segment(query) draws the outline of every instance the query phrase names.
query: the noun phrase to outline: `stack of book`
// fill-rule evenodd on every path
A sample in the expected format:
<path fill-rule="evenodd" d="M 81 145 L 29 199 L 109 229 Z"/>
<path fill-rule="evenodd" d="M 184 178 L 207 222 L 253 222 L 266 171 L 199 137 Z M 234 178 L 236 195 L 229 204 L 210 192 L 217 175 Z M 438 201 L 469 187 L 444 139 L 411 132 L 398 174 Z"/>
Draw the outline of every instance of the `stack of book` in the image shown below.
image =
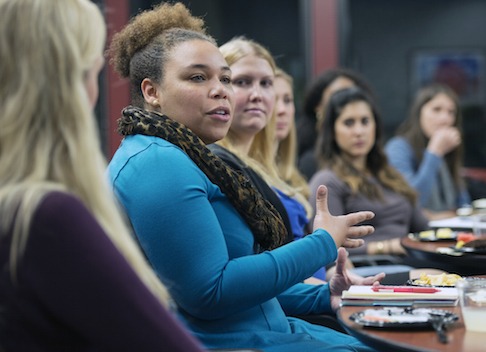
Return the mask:
<path fill-rule="evenodd" d="M 384 285 L 378 286 L 364 286 L 354 285 L 342 293 L 342 306 L 398 306 L 415 307 L 419 306 L 426 307 L 449 306 L 456 306 L 458 299 L 458 290 L 454 287 L 428 287 L 406 286 L 388 286 Z"/>

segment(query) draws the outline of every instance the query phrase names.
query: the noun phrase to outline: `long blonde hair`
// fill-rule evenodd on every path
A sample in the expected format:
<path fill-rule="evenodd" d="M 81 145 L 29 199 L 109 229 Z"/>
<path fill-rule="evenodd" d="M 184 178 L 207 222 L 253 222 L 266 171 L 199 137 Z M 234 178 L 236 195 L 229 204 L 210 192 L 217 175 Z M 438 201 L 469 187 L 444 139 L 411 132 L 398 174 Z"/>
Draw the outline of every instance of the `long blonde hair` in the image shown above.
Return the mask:
<path fill-rule="evenodd" d="M 251 146 L 248 155 L 244 155 L 234 147 L 235 136 L 231 128 L 226 136 L 218 143 L 240 157 L 248 166 L 254 170 L 270 185 L 278 189 L 284 193 L 292 197 L 297 197 L 304 205 L 308 204 L 307 198 L 303 196 L 282 178 L 277 167 L 275 154 L 276 126 L 276 117 L 274 108 L 271 118 L 265 127 L 255 135 Z M 277 69 L 274 59 L 269 50 L 260 44 L 250 39 L 243 37 L 236 37 L 219 47 L 226 61 L 230 67 L 236 62 L 245 57 L 250 55 L 254 55 L 267 61 L 275 73 Z M 309 216 L 311 215 L 312 207 L 305 208 Z"/>
<path fill-rule="evenodd" d="M 0 0 L 0 56 L 2 60 L 0 71 L 2 82 L 0 86 L 0 176 L 0 212 L 2 231 L 13 230 L 10 264 L 12 279 L 16 279 L 16 269 L 21 260 L 29 234 L 33 214 L 46 194 L 55 190 L 73 194 L 82 201 L 95 217 L 115 245 L 125 257 L 142 280 L 163 303 L 167 302 L 168 296 L 167 292 L 148 265 L 133 239 L 118 208 L 105 178 L 106 163 L 100 147 L 97 128 L 86 89 L 85 78 L 88 71 L 101 56 L 104 49 L 106 30 L 103 17 L 97 7 L 88 0 Z"/>
<path fill-rule="evenodd" d="M 218 143 L 236 154 L 251 167 L 263 174 L 265 179 L 270 178 L 278 178 L 278 173 L 274 164 L 274 153 L 273 149 L 275 137 L 275 126 L 276 122 L 274 113 L 267 124 L 270 128 L 264 128 L 255 135 L 251 146 L 248 155 L 241 155 L 233 146 L 236 139 L 234 131 L 230 128 L 226 136 Z M 243 37 L 236 37 L 221 46 L 220 50 L 226 61 L 230 67 L 235 63 L 245 57 L 253 55 L 263 59 L 267 61 L 271 67 L 273 72 L 275 72 L 276 66 L 274 59 L 268 50 L 260 44 L 250 39 Z"/>
<path fill-rule="evenodd" d="M 310 194 L 308 183 L 299 171 L 297 167 L 297 137 L 295 121 L 296 120 L 292 119 L 289 134 L 282 140 L 278 144 L 276 152 L 276 161 L 278 170 L 280 177 L 295 189 L 299 193 L 301 193 L 305 201 L 303 204 L 308 204 L 307 200 Z M 275 76 L 276 78 L 280 78 L 286 81 L 292 89 L 293 86 L 293 78 L 281 68 L 277 68 Z"/>

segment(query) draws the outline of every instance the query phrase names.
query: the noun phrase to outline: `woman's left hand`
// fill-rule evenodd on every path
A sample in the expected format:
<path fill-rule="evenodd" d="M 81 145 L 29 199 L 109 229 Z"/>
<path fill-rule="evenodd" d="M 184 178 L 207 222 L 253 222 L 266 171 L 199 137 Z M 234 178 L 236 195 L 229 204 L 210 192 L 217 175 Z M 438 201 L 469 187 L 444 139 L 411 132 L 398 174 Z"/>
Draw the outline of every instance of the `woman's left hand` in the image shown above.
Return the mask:
<path fill-rule="evenodd" d="M 329 281 L 329 285 L 331 296 L 331 306 L 334 311 L 338 309 L 341 301 L 341 296 L 343 291 L 348 289 L 352 285 L 379 285 L 380 281 L 386 276 L 383 272 L 373 276 L 363 277 L 349 272 L 345 267 L 348 255 L 346 249 L 342 247 L 338 249 L 338 256 L 336 261 L 335 272 Z"/>
<path fill-rule="evenodd" d="M 374 213 L 370 211 L 360 211 L 338 216 L 333 216 L 329 211 L 328 204 L 328 190 L 326 186 L 320 185 L 316 192 L 316 213 L 314 218 L 313 227 L 314 231 L 319 228 L 326 230 L 332 238 L 337 247 L 355 248 L 363 245 L 364 241 L 362 237 L 366 236 L 374 232 L 374 227 L 369 225 L 356 225 L 371 219 L 374 217 Z"/>

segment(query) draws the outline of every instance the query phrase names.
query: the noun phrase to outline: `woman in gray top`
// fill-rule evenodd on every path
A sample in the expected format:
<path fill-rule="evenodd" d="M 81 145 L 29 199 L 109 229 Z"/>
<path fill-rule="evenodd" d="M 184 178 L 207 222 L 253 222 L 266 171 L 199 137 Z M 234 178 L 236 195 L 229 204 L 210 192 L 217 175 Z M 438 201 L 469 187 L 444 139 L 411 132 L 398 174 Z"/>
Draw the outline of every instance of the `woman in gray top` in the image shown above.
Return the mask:
<path fill-rule="evenodd" d="M 311 196 L 321 183 L 328 187 L 330 212 L 334 215 L 338 215 L 365 209 L 372 211 L 377 215 L 368 222 L 375 227 L 375 233 L 365 239 L 366 245 L 356 250 L 350 250 L 350 254 L 405 254 L 399 242 L 399 238 L 410 232 L 416 232 L 428 228 L 427 220 L 416 204 L 416 194 L 397 170 L 390 166 L 384 153 L 382 145 L 381 120 L 374 102 L 364 91 L 354 87 L 338 91 L 330 98 L 321 127 L 322 133 L 317 143 L 317 148 L 321 170 L 316 173 L 310 181 Z M 316 201 L 311 197 L 311 205 Z"/>

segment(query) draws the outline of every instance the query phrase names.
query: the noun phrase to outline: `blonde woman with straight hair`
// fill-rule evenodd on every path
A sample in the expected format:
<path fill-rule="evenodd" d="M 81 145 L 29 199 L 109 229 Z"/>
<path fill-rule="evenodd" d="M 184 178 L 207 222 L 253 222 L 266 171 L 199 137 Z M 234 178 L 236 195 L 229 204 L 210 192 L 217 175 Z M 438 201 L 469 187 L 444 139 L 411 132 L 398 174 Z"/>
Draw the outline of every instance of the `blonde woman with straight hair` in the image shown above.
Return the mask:
<path fill-rule="evenodd" d="M 279 199 L 278 194 L 268 186 L 272 186 L 290 192 L 291 188 L 280 178 L 278 169 L 275 160 L 276 121 L 274 111 L 276 97 L 273 82 L 275 76 L 276 64 L 270 52 L 260 44 L 250 39 L 243 37 L 236 37 L 219 47 L 230 67 L 237 62 L 243 62 L 254 58 L 264 65 L 260 64 L 259 72 L 247 74 L 252 63 L 243 65 L 243 74 L 234 76 L 233 85 L 237 93 L 236 106 L 232 124 L 226 136 L 217 143 L 223 148 L 211 146 L 212 150 L 234 168 L 244 168 L 246 172 L 262 194 L 268 199 L 281 215 L 287 231 L 286 242 L 294 240 L 292 226 L 284 205 Z M 232 155 L 236 156 L 238 160 L 231 164 Z M 249 92 L 248 97 L 237 92 Z M 258 89 L 251 90 L 251 85 L 257 85 Z M 247 105 L 246 100 L 251 100 Z"/>
<path fill-rule="evenodd" d="M 98 75 L 102 67 L 106 32 L 104 20 L 98 8 L 89 0 L 0 0 L 0 76 L 2 80 L 0 87 L 0 198 L 0 264 L 4 269 L 0 278 L 0 351 L 89 351 L 94 350 L 115 351 L 160 351 L 162 345 L 170 351 L 201 351 L 197 342 L 189 336 L 165 308 L 169 298 L 167 292 L 146 262 L 132 237 L 105 181 L 105 161 L 101 151 L 93 111 L 98 95 Z"/>
<path fill-rule="evenodd" d="M 267 76 L 262 76 L 260 92 L 254 93 L 250 91 L 248 95 L 249 105 L 245 105 L 245 98 L 237 99 L 236 111 L 232 126 L 226 136 L 218 144 L 237 156 L 247 166 L 246 170 L 252 177 L 252 181 L 259 186 L 260 190 L 279 211 L 287 224 L 288 236 L 289 241 L 302 238 L 307 231 L 307 226 L 313 214 L 313 209 L 307 200 L 308 194 L 308 188 L 304 179 L 300 177 L 295 165 L 295 131 L 290 125 L 285 136 L 280 133 L 277 120 L 279 112 L 278 107 L 283 99 L 275 84 L 279 79 L 283 79 L 285 75 L 291 79 L 286 73 L 277 67 L 273 58 L 269 51 L 259 43 L 243 37 L 237 37 L 221 46 L 221 50 L 230 66 L 243 59 L 254 56 L 267 62 Z M 237 75 L 232 83 L 237 88 L 237 96 L 244 96 L 243 92 L 248 91 L 248 77 L 252 73 L 247 73 L 247 64 L 242 69 L 241 80 Z M 223 157 L 230 156 L 218 148 L 216 153 L 221 153 Z M 262 110 L 259 118 L 253 110 Z M 275 73 L 271 77 L 269 67 Z M 295 207 L 299 207 L 298 214 L 294 211 Z M 274 189 L 269 190 L 267 185 Z M 278 196 L 276 200 L 274 194 Z"/>
<path fill-rule="evenodd" d="M 249 129 L 255 132 L 243 134 L 239 132 L 245 127 L 234 123 L 225 137 L 218 143 L 232 151 L 237 150 L 239 155 L 245 159 L 244 161 L 250 164 L 256 168 L 260 168 L 264 165 L 274 166 L 275 125 L 276 121 L 273 114 L 273 106 L 275 99 L 275 93 L 273 87 L 274 72 L 276 68 L 275 62 L 268 50 L 258 43 L 244 37 L 237 37 L 221 46 L 220 49 L 230 66 L 244 58 L 252 55 L 266 61 L 272 70 L 272 76 L 263 77 L 259 83 L 263 103 L 267 104 L 271 102 L 270 111 L 262 111 L 259 117 L 259 107 L 255 108 L 251 114 L 257 116 L 248 122 Z M 279 178 L 277 169 L 269 166 L 265 173 L 269 178 L 275 180 Z M 247 87 L 249 83 L 247 77 L 240 79 L 233 80 L 233 87 Z M 261 128 L 266 125 L 270 128 Z M 239 114 L 237 109 L 234 114 Z"/>
<path fill-rule="evenodd" d="M 275 78 L 275 73 L 271 76 L 264 77 L 260 83 L 263 98 L 261 100 L 271 105 L 263 108 L 262 116 L 254 118 L 248 123 L 250 132 L 240 133 L 246 126 L 239 126 L 238 122 L 233 124 L 225 137 L 218 144 L 235 153 L 246 163 L 262 175 L 266 182 L 276 187 L 279 186 L 285 189 L 289 187 L 280 176 L 279 169 L 275 161 L 276 120 L 274 109 L 275 101 L 276 97 L 273 82 Z M 274 60 L 269 51 L 260 44 L 250 39 L 242 37 L 237 37 L 221 46 L 220 49 L 225 57 L 230 66 L 234 63 L 246 57 L 253 55 L 266 61 L 271 68 L 275 72 L 277 68 Z M 239 80 L 237 79 L 233 81 L 233 85 L 244 87 L 249 84 L 243 79 Z M 234 114 L 238 114 L 238 110 Z"/>
<path fill-rule="evenodd" d="M 276 70 L 274 85 L 276 93 L 276 98 L 275 117 L 276 121 L 275 128 L 275 159 L 279 177 L 289 185 L 290 189 L 290 193 L 286 192 L 290 197 L 295 197 L 305 210 L 308 219 L 310 219 L 313 213 L 312 207 L 308 200 L 310 193 L 308 183 L 297 168 L 297 142 L 295 120 L 295 110 L 293 90 L 293 78 L 280 68 Z"/>
<path fill-rule="evenodd" d="M 276 96 L 275 111 L 274 115 L 276 120 L 275 129 L 275 157 L 277 169 L 280 177 L 286 183 L 286 187 L 278 190 L 279 196 L 287 211 L 292 228 L 294 241 L 303 238 L 308 232 L 311 225 L 310 220 L 313 214 L 313 209 L 308 200 L 310 195 L 308 183 L 298 170 L 296 161 L 297 145 L 295 117 L 295 108 L 293 90 L 293 78 L 280 68 L 276 68 L 274 84 Z M 314 273 L 306 282 L 309 283 L 322 283 L 326 278 L 326 271 L 324 267 Z"/>
<path fill-rule="evenodd" d="M 277 95 L 277 105 L 282 103 L 282 115 L 285 114 L 284 110 L 287 109 L 288 113 L 288 121 L 282 122 L 283 126 L 279 125 L 279 111 L 277 106 L 276 129 L 276 160 L 279 176 L 303 195 L 306 203 L 310 194 L 309 187 L 306 180 L 297 168 L 297 136 L 295 120 L 295 107 L 293 91 L 293 78 L 283 70 L 277 67 L 275 75 L 275 82 L 282 82 L 283 86 L 287 85 L 288 90 L 284 90 L 281 96 L 279 96 L 278 86 L 275 87 Z"/>

